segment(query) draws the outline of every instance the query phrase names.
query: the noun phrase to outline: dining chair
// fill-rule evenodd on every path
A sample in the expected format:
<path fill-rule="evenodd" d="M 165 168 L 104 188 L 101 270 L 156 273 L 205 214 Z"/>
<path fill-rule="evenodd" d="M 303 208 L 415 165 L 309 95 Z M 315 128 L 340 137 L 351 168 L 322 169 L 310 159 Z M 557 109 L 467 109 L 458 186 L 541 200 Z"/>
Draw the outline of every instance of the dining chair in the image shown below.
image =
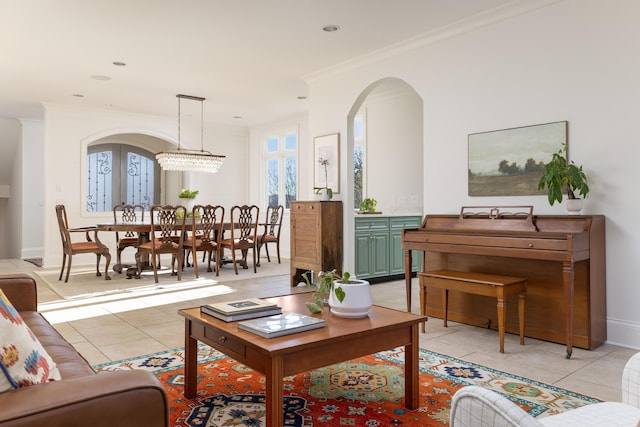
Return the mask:
<path fill-rule="evenodd" d="M 114 223 L 120 223 L 124 224 L 144 221 L 144 207 L 140 205 L 121 204 L 113 206 L 113 213 Z M 131 247 L 137 247 L 139 243 L 139 237 L 135 231 L 120 232 L 116 231 L 115 234 L 116 241 L 117 259 L 116 265 L 121 266 L 121 255 L 124 249 Z M 117 272 L 121 273 L 122 269 L 118 268 Z"/>
<path fill-rule="evenodd" d="M 197 256 L 197 252 L 202 251 L 208 258 L 208 266 L 207 271 L 212 273 L 211 262 L 212 255 L 215 251 L 215 261 L 216 275 L 218 277 L 221 257 L 220 254 L 220 242 L 223 233 L 224 207 L 220 206 L 206 205 L 194 205 L 191 217 L 191 233 L 189 237 L 185 238 L 184 247 L 192 253 L 196 279 L 199 275 Z"/>
<path fill-rule="evenodd" d="M 165 206 L 155 205 L 150 209 L 151 226 L 150 240 L 139 245 L 136 255 L 137 275 L 138 279 L 141 273 L 142 255 L 149 255 L 153 269 L 155 282 L 158 283 L 158 274 L 159 256 L 163 254 L 172 254 L 171 266 L 172 270 L 172 275 L 176 275 L 175 266 L 176 258 L 178 266 L 177 271 L 178 280 L 181 280 L 184 253 L 183 248 L 185 230 L 186 208 L 182 206 L 164 205 Z"/>
<path fill-rule="evenodd" d="M 282 222 L 283 218 L 284 208 L 281 204 L 277 206 L 268 206 L 266 212 L 265 223 L 261 224 L 264 228 L 264 232 L 260 237 L 257 244 L 258 267 L 260 264 L 260 254 L 262 246 L 264 245 L 268 261 L 270 263 L 270 257 L 268 249 L 268 243 L 275 243 L 277 252 L 278 261 L 279 265 L 281 263 L 280 254 L 280 235 Z"/>
<path fill-rule="evenodd" d="M 96 276 L 103 276 L 99 268 L 101 256 L 104 256 L 106 260 L 105 271 L 105 280 L 111 279 L 108 274 L 108 270 L 111 259 L 109 248 L 103 244 L 98 237 L 98 227 L 91 227 L 69 228 L 65 205 L 55 205 L 57 219 L 63 247 L 63 255 L 61 271 L 58 280 L 62 280 L 63 273 L 66 265 L 66 276 L 64 282 L 68 282 L 72 262 L 72 258 L 74 254 L 91 253 L 95 253 L 97 258 L 96 267 Z M 74 241 L 71 236 L 76 233 L 84 233 L 84 240 L 80 241 Z M 89 236 L 93 232 L 93 239 Z"/>
<path fill-rule="evenodd" d="M 235 274 L 238 274 L 236 255 L 236 251 L 240 250 L 242 255 L 243 268 L 248 268 L 247 261 L 248 249 L 252 250 L 254 265 L 254 273 L 257 273 L 257 258 L 256 254 L 257 248 L 257 228 L 259 217 L 259 207 L 255 205 L 244 205 L 242 206 L 232 206 L 230 213 L 230 238 L 220 240 L 221 250 L 226 248 L 231 251 Z"/>

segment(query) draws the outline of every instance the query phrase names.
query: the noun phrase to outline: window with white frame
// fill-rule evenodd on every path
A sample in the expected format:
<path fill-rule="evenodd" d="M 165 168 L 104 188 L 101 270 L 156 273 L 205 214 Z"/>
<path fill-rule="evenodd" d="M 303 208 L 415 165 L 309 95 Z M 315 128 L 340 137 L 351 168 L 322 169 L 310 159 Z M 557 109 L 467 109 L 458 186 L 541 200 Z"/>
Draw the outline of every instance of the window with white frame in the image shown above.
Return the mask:
<path fill-rule="evenodd" d="M 267 137 L 264 143 L 264 161 L 266 173 L 265 190 L 265 199 L 268 205 L 283 205 L 286 209 L 290 209 L 290 203 L 296 200 L 297 190 L 297 133 L 293 132 L 287 132 L 280 135 L 274 135 Z"/>
<path fill-rule="evenodd" d="M 114 205 L 121 204 L 139 204 L 144 206 L 146 210 L 159 201 L 160 191 L 160 171 L 153 153 L 135 146 L 124 144 L 107 143 L 89 146 L 87 151 L 86 174 L 87 183 L 86 208 L 87 212 L 105 212 L 112 211 Z"/>

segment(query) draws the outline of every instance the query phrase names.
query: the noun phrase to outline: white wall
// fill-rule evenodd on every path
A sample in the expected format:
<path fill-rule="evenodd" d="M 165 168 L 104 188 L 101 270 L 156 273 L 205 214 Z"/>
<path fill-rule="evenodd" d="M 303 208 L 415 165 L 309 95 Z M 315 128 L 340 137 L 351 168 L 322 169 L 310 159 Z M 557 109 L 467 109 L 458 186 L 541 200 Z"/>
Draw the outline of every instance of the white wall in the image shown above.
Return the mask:
<path fill-rule="evenodd" d="M 383 82 L 372 91 L 364 101 L 360 111 L 366 111 L 365 183 L 364 196 L 377 199 L 377 210 L 390 215 L 420 214 L 423 209 L 423 176 L 422 157 L 423 149 L 422 124 L 423 116 L 422 99 L 405 83 L 400 84 Z"/>
<path fill-rule="evenodd" d="M 21 129 L 20 122 L 15 119 L 0 119 L 0 146 L 2 146 L 2 157 L 0 164 L 3 166 L 0 171 L 0 258 L 7 258 L 18 257 L 21 240 L 19 229 L 21 222 L 21 202 L 22 198 L 20 178 L 22 158 L 21 145 Z M 11 169 L 10 165 L 19 165 Z"/>
<path fill-rule="evenodd" d="M 42 257 L 44 250 L 44 220 L 45 216 L 44 209 L 44 168 L 45 158 L 41 155 L 44 147 L 44 123 L 40 120 L 33 120 L 21 119 L 22 129 L 22 142 L 19 149 L 21 153 L 21 161 L 16 163 L 16 170 L 20 172 L 21 179 L 15 183 L 22 189 L 19 199 L 20 213 L 17 218 L 21 223 L 21 227 L 16 227 L 21 233 L 21 245 L 14 247 L 20 251 L 11 258 L 29 258 Z"/>
<path fill-rule="evenodd" d="M 62 253 L 54 206 L 61 203 L 66 206 L 69 222 L 74 227 L 93 225 L 101 221 L 112 221 L 112 213 L 89 213 L 85 211 L 85 177 L 84 166 L 87 144 L 111 135 L 128 134 L 140 134 L 152 136 L 166 142 L 164 147 L 156 147 L 155 151 L 159 151 L 177 143 L 177 130 L 175 117 L 161 117 L 106 110 L 82 109 L 56 104 L 45 104 L 44 150 L 45 166 L 44 180 L 45 184 L 44 221 L 44 266 L 60 265 Z M 227 206 L 246 200 L 248 183 L 248 131 L 241 129 L 205 125 L 204 149 L 227 157 L 219 172 L 213 175 L 197 173 L 182 177 L 179 187 L 186 181 L 191 188 L 201 190 L 200 201 L 217 203 Z M 74 265 L 91 264 L 96 260 L 93 255 L 76 255 L 74 259 Z M 167 202 L 177 202 L 177 196 L 166 194 Z M 183 148 L 200 149 L 193 146 Z"/>
<path fill-rule="evenodd" d="M 637 164 L 640 148 L 637 135 L 640 63 L 640 56 L 635 55 L 640 32 L 636 17 L 640 15 L 640 3 L 634 0 L 565 0 L 490 24 L 450 29 L 450 36 L 391 55 L 346 67 L 344 72 L 335 71 L 309 79 L 310 97 L 309 131 L 312 136 L 335 131 L 346 134 L 348 114 L 361 92 L 371 83 L 386 77 L 401 78 L 413 86 L 424 101 L 424 213 L 457 213 L 462 205 L 495 205 L 532 204 L 536 214 L 565 214 L 564 206 L 549 206 L 544 196 L 487 198 L 467 197 L 467 135 L 471 133 L 564 120 L 568 120 L 570 158 L 583 165 L 590 180 L 591 192 L 584 209 L 584 214 L 604 214 L 607 218 L 607 298 L 608 342 L 640 349 L 640 312 L 637 308 L 640 290 L 636 283 L 635 261 L 640 258 L 640 229 L 637 225 L 638 200 L 627 195 L 638 180 Z M 352 250 L 352 241 L 345 244 L 345 263 L 348 269 L 347 256 Z M 341 173 L 343 186 L 348 177 Z M 312 159 L 309 151 L 300 154 Z"/>

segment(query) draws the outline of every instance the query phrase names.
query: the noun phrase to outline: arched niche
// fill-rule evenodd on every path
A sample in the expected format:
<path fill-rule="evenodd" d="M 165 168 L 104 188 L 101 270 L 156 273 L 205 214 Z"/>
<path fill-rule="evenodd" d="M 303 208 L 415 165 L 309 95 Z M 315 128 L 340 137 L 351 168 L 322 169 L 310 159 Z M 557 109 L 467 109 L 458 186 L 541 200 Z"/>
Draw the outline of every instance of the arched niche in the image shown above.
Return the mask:
<path fill-rule="evenodd" d="M 373 83 L 363 90 L 354 103 L 348 115 L 348 130 L 347 134 L 348 154 L 353 159 L 355 141 L 354 134 L 354 120 L 358 117 L 363 117 L 365 125 L 363 197 L 371 197 L 378 201 L 377 209 L 386 214 L 423 214 L 423 145 L 423 101 L 413 87 L 399 78 L 384 78 Z M 353 162 L 349 162 L 348 175 L 348 183 L 353 183 L 354 174 Z M 344 207 L 355 209 L 354 200 L 353 185 L 349 185 L 351 205 Z"/>

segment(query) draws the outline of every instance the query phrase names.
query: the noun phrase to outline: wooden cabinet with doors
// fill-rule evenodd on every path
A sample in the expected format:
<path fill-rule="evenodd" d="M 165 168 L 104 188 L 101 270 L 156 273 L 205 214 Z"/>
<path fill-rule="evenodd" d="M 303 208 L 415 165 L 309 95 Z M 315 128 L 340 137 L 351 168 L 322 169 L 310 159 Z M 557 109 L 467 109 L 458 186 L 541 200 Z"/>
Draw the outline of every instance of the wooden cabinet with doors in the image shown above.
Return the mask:
<path fill-rule="evenodd" d="M 380 278 L 404 274 L 404 255 L 402 249 L 402 229 L 407 228 L 417 228 L 421 223 L 422 217 L 415 215 L 392 216 L 372 215 L 357 215 L 355 219 L 355 276 L 360 279 Z M 412 272 L 420 271 L 420 257 L 416 256 L 412 260 Z"/>
<path fill-rule="evenodd" d="M 385 217 L 375 217 L 369 216 L 356 218 L 355 223 L 355 274 L 357 278 L 362 279 L 389 275 L 389 219 Z"/>
<path fill-rule="evenodd" d="M 291 286 L 294 287 L 305 282 L 302 276 L 307 270 L 316 272 L 336 269 L 341 273 L 343 265 L 343 205 L 341 201 L 296 201 L 291 204 L 290 214 L 291 260 Z"/>

